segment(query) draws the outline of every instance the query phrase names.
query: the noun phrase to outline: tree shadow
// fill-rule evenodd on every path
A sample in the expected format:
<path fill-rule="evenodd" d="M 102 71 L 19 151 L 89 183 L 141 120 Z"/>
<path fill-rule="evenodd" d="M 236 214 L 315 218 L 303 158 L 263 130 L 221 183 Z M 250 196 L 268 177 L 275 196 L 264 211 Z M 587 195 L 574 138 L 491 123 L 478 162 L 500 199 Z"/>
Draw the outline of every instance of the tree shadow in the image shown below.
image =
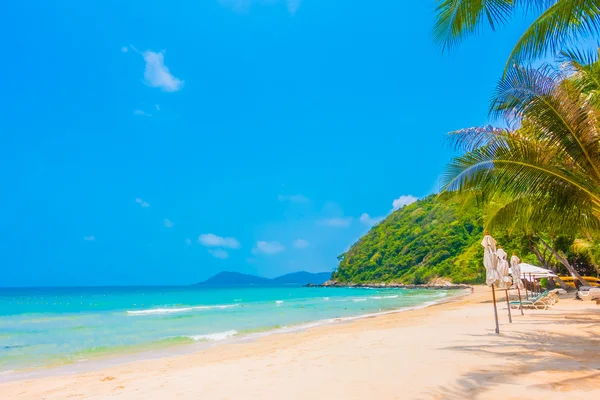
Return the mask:
<path fill-rule="evenodd" d="M 441 351 L 447 350 L 472 354 L 478 354 L 488 357 L 496 357 L 503 360 L 503 365 L 467 372 L 452 385 L 431 389 L 423 399 L 473 399 L 501 384 L 511 384 L 516 377 L 542 371 L 563 372 L 578 372 L 583 375 L 579 377 L 559 378 L 548 383 L 531 385 L 530 388 L 560 390 L 567 386 L 575 386 L 581 390 L 600 389 L 600 337 L 583 326 L 571 335 L 544 331 L 512 332 L 504 332 L 500 335 L 468 335 L 469 338 L 489 337 L 489 343 L 482 346 L 480 340 L 471 340 L 475 345 L 463 345 L 440 348 Z M 542 319 L 538 322 L 545 325 L 558 323 L 579 325 L 584 324 L 598 324 L 598 320 L 584 314 L 558 321 L 546 321 Z M 509 348 L 519 349 L 513 352 L 506 350 Z"/>

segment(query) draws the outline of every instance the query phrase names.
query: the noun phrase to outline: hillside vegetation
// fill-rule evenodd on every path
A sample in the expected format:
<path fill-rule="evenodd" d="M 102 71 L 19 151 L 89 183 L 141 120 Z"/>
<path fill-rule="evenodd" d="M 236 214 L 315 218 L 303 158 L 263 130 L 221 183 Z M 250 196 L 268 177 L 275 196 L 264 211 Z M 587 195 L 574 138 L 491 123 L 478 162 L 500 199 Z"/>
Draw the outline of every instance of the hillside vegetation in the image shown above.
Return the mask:
<path fill-rule="evenodd" d="M 481 206 L 472 201 L 464 203 L 461 197 L 451 194 L 440 196 L 433 195 L 397 210 L 375 226 L 346 252 L 340 256 L 338 268 L 333 274 L 333 279 L 342 282 L 362 283 L 369 282 L 391 282 L 421 284 L 426 283 L 435 278 L 447 278 L 456 283 L 476 283 L 484 281 L 485 271 L 482 264 L 483 248 L 480 244 L 483 234 L 483 212 Z M 521 248 L 505 235 L 501 235 L 497 240 L 508 250 Z"/>

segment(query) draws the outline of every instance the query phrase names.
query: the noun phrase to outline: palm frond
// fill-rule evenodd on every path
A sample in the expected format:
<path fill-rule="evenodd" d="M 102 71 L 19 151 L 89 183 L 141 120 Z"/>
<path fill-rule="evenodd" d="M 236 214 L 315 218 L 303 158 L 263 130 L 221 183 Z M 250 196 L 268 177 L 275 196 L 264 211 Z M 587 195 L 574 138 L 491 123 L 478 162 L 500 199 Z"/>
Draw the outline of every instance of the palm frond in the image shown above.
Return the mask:
<path fill-rule="evenodd" d="M 518 64 L 525 60 L 531 60 L 551 52 L 556 54 L 565 46 L 577 42 L 582 39 L 592 37 L 600 32 L 600 3 L 596 0 L 558 0 L 537 18 L 519 39 L 507 61 L 505 68 L 506 73 L 514 64 Z"/>
<path fill-rule="evenodd" d="M 447 140 L 455 150 L 461 150 L 467 152 L 480 147 L 489 145 L 497 141 L 502 142 L 509 133 L 509 131 L 507 130 L 488 125 L 484 127 L 473 127 L 459 130 L 449 133 Z"/>
<path fill-rule="evenodd" d="M 570 90 L 571 80 L 566 80 L 563 74 L 548 66 L 538 69 L 514 66 L 499 82 L 491 108 L 491 116 L 501 116 L 508 120 L 526 118 L 529 124 L 536 127 L 538 134 L 537 140 L 543 140 L 548 148 L 560 148 L 562 155 L 568 156 L 572 167 L 595 174 L 595 180 L 600 184 L 600 154 L 597 111 L 581 99 L 578 91 Z"/>
<path fill-rule="evenodd" d="M 442 50 L 453 47 L 459 43 L 463 38 L 469 34 L 475 33 L 485 24 L 486 20 L 490 27 L 495 30 L 497 25 L 505 24 L 510 17 L 513 9 L 513 0 L 440 0 L 436 10 L 436 21 L 433 34 L 435 40 L 441 45 Z"/>

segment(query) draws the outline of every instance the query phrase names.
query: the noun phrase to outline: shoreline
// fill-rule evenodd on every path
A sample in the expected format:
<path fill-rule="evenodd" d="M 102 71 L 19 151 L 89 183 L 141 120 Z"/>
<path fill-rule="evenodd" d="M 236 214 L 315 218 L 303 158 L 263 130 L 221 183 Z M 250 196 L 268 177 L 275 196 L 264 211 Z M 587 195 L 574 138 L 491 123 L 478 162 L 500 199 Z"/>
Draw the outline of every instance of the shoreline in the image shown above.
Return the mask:
<path fill-rule="evenodd" d="M 391 314 L 367 317 L 343 323 L 326 324 L 299 331 L 261 337 L 254 340 L 220 344 L 191 354 L 175 355 L 117 365 L 90 372 L 13 381 L 0 384 L 0 391 L 10 398 L 158 398 L 281 398 L 302 399 L 317 393 L 326 398 L 475 398 L 479 399 L 536 398 L 579 399 L 600 394 L 600 361 L 597 350 L 600 345 L 600 308 L 594 303 L 563 299 L 550 310 L 526 310 L 525 316 L 513 311 L 513 324 L 508 323 L 505 309 L 498 305 L 502 333 L 495 336 L 489 290 L 484 287 L 475 287 L 473 293 L 448 297 L 440 304 Z"/>
<path fill-rule="evenodd" d="M 198 352 L 217 347 L 259 340 L 274 335 L 286 335 L 305 331 L 323 326 L 349 323 L 368 318 L 376 318 L 382 316 L 409 312 L 443 304 L 468 295 L 467 291 L 463 289 L 463 293 L 449 293 L 441 298 L 416 305 L 376 312 L 371 312 L 344 317 L 337 317 L 303 322 L 287 326 L 262 328 L 252 332 L 241 332 L 218 340 L 194 341 L 190 343 L 179 343 L 152 348 L 155 342 L 131 346 L 131 349 L 111 352 L 86 359 L 66 361 L 43 366 L 4 371 L 0 371 L 0 384 L 13 382 L 28 379 L 37 379 L 91 372 L 126 364 L 179 356 L 191 355 Z M 166 343 L 168 339 L 174 339 L 180 337 L 171 337 L 160 340 Z"/>
<path fill-rule="evenodd" d="M 307 284 L 302 286 L 305 287 L 335 288 L 355 288 L 378 289 L 401 289 L 414 290 L 418 289 L 429 290 L 463 290 L 472 289 L 474 285 L 460 284 L 434 285 L 424 284 L 426 285 L 410 284 L 384 283 L 350 283 L 330 282 L 326 282 L 322 284 Z"/>

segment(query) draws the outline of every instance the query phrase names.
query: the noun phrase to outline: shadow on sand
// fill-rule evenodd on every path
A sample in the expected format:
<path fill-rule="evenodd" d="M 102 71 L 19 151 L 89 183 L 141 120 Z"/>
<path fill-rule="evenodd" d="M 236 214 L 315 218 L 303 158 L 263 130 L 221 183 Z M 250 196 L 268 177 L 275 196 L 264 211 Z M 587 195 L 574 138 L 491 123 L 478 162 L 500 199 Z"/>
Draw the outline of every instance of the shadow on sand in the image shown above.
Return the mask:
<path fill-rule="evenodd" d="M 540 371 L 565 372 L 578 372 L 579 377 L 553 381 L 530 386 L 530 388 L 544 388 L 559 391 L 568 386 L 585 391 L 600 388 L 600 337 L 597 333 L 600 321 L 598 312 L 584 313 L 565 316 L 565 319 L 548 318 L 541 314 L 533 315 L 527 322 L 514 318 L 514 324 L 532 324 L 537 325 L 562 324 L 573 325 L 573 334 L 559 334 L 546 331 L 506 332 L 496 335 L 490 330 L 491 334 L 477 335 L 469 335 L 470 338 L 488 337 L 488 343 L 483 348 L 480 344 L 446 347 L 441 349 L 495 357 L 503 361 L 503 365 L 486 370 L 471 371 L 465 374 L 452 385 L 430 389 L 424 399 L 475 399 L 499 385 L 514 383 L 515 378 Z M 470 342 L 481 342 L 475 339 Z M 514 352 L 506 351 L 513 348 Z"/>

